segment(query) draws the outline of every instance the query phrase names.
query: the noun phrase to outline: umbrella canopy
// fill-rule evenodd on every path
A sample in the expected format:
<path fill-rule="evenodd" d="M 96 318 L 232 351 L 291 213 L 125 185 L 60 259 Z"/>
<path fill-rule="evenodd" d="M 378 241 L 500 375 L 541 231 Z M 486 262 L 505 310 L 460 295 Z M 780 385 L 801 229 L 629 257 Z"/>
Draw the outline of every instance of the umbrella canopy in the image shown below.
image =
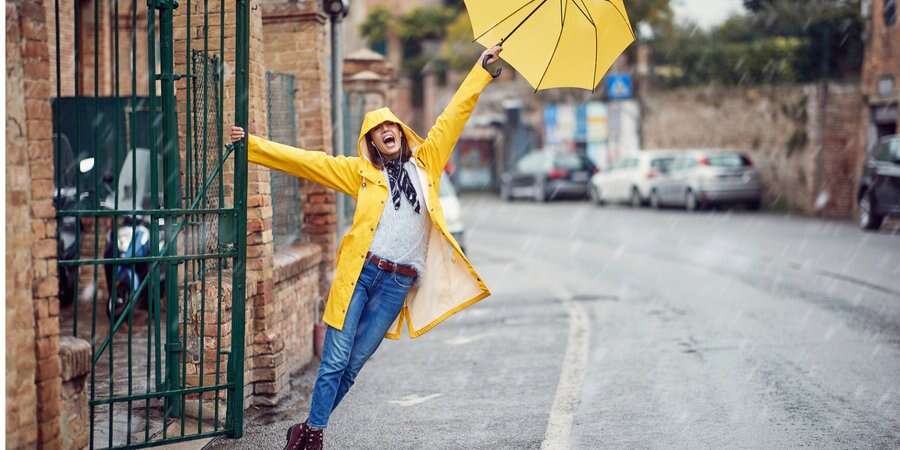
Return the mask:
<path fill-rule="evenodd" d="M 622 0 L 465 0 L 476 41 L 487 47 L 500 43 L 503 47 L 502 58 L 514 68 L 537 90 L 566 87 L 572 87 L 593 90 L 618 56 L 633 42 L 635 38 Z"/>

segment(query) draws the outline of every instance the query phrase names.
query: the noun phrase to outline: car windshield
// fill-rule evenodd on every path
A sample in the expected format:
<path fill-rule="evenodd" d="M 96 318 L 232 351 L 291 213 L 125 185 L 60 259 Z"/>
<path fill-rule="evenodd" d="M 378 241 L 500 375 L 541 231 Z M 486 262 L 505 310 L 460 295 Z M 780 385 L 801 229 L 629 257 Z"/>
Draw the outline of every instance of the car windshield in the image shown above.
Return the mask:
<path fill-rule="evenodd" d="M 736 168 L 750 166 L 749 160 L 740 154 L 716 154 L 708 156 L 709 165 L 713 167 Z"/>
<path fill-rule="evenodd" d="M 454 187 L 449 177 L 446 173 L 443 173 L 441 178 L 440 191 L 439 196 L 443 198 L 444 197 L 454 197 L 457 195 Z"/>

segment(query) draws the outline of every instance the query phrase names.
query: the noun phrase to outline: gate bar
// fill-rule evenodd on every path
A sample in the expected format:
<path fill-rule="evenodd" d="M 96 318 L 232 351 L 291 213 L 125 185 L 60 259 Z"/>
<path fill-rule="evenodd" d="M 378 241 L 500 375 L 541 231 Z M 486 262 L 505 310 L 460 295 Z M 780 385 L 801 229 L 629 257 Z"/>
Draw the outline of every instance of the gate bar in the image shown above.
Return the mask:
<path fill-rule="evenodd" d="M 245 328 L 245 304 L 246 246 L 247 213 L 246 209 L 247 189 L 247 138 L 245 132 L 245 136 L 238 144 L 239 149 L 235 159 L 235 179 L 234 202 L 236 216 L 237 240 L 236 247 L 238 254 L 235 258 L 233 285 L 233 299 L 232 312 L 233 316 L 232 345 L 230 356 L 232 368 L 238 367 L 231 374 L 234 378 L 231 390 L 230 403 L 227 411 L 232 421 L 229 432 L 231 438 L 240 438 L 243 433 L 243 424 L 244 372 L 243 368 Z M 237 125 L 248 131 L 249 103 L 249 8 L 247 0 L 237 0 L 236 11 L 236 36 L 235 121 Z"/>

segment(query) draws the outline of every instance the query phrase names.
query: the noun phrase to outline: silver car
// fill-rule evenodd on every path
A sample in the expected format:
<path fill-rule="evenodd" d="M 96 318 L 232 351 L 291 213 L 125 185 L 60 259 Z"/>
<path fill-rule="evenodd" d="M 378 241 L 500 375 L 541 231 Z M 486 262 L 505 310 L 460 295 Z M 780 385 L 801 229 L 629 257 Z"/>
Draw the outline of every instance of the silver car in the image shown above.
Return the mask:
<path fill-rule="evenodd" d="M 759 173 L 753 166 L 751 160 L 745 155 L 736 152 L 704 150 L 687 152 L 677 157 L 670 166 L 668 175 L 660 181 L 650 194 L 650 202 L 653 207 L 668 206 L 679 206 L 691 211 L 714 205 L 729 204 L 743 204 L 753 211 L 760 208 L 762 189 Z"/>

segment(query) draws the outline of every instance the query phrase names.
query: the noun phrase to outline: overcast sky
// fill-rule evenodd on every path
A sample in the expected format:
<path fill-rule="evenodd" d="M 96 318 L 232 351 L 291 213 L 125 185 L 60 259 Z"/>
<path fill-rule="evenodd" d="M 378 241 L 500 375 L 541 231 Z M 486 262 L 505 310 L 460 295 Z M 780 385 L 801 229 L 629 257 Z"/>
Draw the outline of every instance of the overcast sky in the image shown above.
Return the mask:
<path fill-rule="evenodd" d="M 732 14 L 738 12 L 744 12 L 742 0 L 672 0 L 672 4 L 677 20 L 681 21 L 685 19 L 689 19 L 704 28 L 719 24 L 726 19 Z"/>

